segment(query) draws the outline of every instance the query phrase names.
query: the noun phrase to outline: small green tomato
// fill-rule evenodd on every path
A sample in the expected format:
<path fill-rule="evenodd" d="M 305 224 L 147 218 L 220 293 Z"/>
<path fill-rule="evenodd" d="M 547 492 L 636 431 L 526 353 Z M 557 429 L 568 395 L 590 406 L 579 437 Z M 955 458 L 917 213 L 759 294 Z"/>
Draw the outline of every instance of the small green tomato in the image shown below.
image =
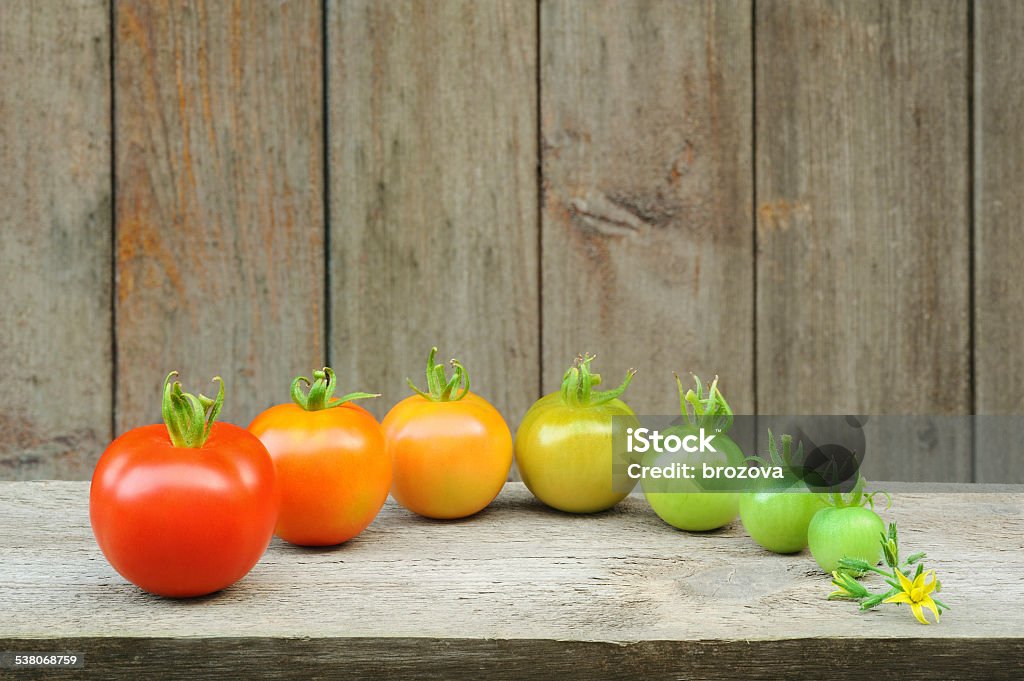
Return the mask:
<path fill-rule="evenodd" d="M 882 548 L 879 538 L 880 533 L 885 533 L 885 525 L 879 516 L 871 509 L 861 506 L 824 508 L 816 513 L 812 519 L 808 528 L 808 542 L 812 556 L 824 572 L 831 573 L 839 568 L 839 560 L 845 557 L 862 560 L 871 565 L 876 565 L 882 560 Z"/>

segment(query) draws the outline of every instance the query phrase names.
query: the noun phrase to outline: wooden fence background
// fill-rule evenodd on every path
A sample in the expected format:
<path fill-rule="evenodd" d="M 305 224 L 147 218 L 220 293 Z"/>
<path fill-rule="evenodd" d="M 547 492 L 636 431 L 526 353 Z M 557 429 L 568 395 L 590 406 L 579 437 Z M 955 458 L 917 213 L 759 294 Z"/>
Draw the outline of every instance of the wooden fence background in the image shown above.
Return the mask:
<path fill-rule="evenodd" d="M 478 389 L 515 424 L 535 397 L 554 388 L 577 351 L 596 351 L 601 372 L 616 382 L 630 365 L 640 370 L 628 399 L 640 412 L 671 413 L 678 408 L 671 370 L 717 374 L 739 413 L 1024 413 L 1022 212 L 1024 208 L 1024 3 L 1013 0 L 653 0 L 393 0 L 286 1 L 4 0 L 0 5 L 0 478 L 85 478 L 111 436 L 159 418 L 159 386 L 169 368 L 179 368 L 193 390 L 220 373 L 229 389 L 223 417 L 245 425 L 261 408 L 286 399 L 289 379 L 329 361 L 348 388 L 381 391 L 377 414 L 405 395 L 404 376 L 419 377 L 430 344 L 464 360 Z M 915 478 L 926 463 L 951 480 L 1024 480 L 1024 465 L 1015 453 L 952 455 L 938 450 L 931 462 L 893 456 L 869 471 L 877 477 Z"/>

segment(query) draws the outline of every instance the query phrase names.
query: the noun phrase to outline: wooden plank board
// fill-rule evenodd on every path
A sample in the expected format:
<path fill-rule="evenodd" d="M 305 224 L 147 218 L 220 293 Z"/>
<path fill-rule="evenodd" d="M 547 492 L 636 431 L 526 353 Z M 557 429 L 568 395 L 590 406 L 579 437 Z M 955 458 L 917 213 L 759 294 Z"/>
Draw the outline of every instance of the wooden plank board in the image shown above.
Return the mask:
<path fill-rule="evenodd" d="M 339 638 L 287 639 L 239 637 L 189 640 L 158 638 L 135 638 L 128 641 L 114 638 L 48 639 L 33 641 L 32 650 L 72 649 L 86 652 L 86 667 L 66 673 L 78 679 L 137 679 L 139 673 L 149 672 L 172 681 L 193 681 L 196 677 L 282 679 L 333 678 L 342 670 L 346 678 L 388 678 L 449 680 L 495 678 L 531 681 L 613 679 L 679 679 L 767 681 L 806 679 L 818 681 L 826 671 L 833 681 L 859 681 L 878 673 L 878 660 L 884 660 L 887 671 L 909 679 L 921 674 L 923 658 L 928 660 L 930 678 L 990 681 L 1019 679 L 1024 646 L 1019 639 L 991 638 L 947 639 L 934 649 L 931 640 L 887 638 L 843 640 L 839 645 L 828 639 L 775 641 L 761 648 L 740 640 L 678 642 L 659 640 L 632 643 L 514 639 L 489 640 L 477 639 L 441 640 L 416 637 L 386 639 Z M 55 673 L 18 670 L 16 679 L 50 681 Z M 0 638 L 0 644 L 8 649 L 26 646 L 22 640 Z"/>
<path fill-rule="evenodd" d="M 159 419 L 160 384 L 169 369 L 180 369 L 188 388 L 208 390 L 211 376 L 222 375 L 228 387 L 223 419 L 245 425 L 264 407 L 287 400 L 290 378 L 324 362 L 321 5 L 312 0 L 271 3 L 182 2 L 157 4 L 140 1 L 119 2 L 116 7 L 116 83 L 117 431 Z"/>
<path fill-rule="evenodd" d="M 1021 357 L 1020 340 L 1024 332 L 1024 310 L 1020 302 L 1024 289 L 1024 248 L 1020 236 L 1020 217 L 1024 211 L 1024 149 L 1020 143 L 1020 132 L 1024 127 L 1024 58 L 1019 41 L 1024 33 L 1024 4 L 1010 0 L 985 1 L 974 4 L 974 150 L 975 154 L 974 199 L 975 372 L 976 412 L 995 415 L 1024 414 L 1024 362 Z M 1024 460 L 1010 455 L 1024 435 L 1024 419 L 979 419 L 976 471 L 977 481 L 1024 481 Z"/>
<path fill-rule="evenodd" d="M 88 528 L 86 483 L 0 483 L 0 579 L 5 609 L 0 641 L 3 650 L 75 650 L 86 654 L 86 675 L 139 676 L 152 669 L 179 679 L 205 671 L 261 668 L 261 676 L 288 678 L 342 664 L 351 671 L 479 678 L 479 668 L 498 669 L 499 663 L 529 678 L 592 678 L 606 675 L 702 678 L 861 678 L 868 663 L 899 676 L 920 672 L 922 662 L 956 679 L 1018 678 L 1024 670 L 1024 614 L 1009 605 L 1024 600 L 1024 488 L 1018 486 L 890 485 L 895 503 L 882 517 L 898 522 L 903 548 L 927 551 L 951 608 L 937 626 L 920 626 L 906 608 L 888 607 L 862 614 L 850 603 L 825 600 L 832 587 L 807 553 L 781 557 L 761 550 L 736 523 L 713 533 L 682 533 L 659 521 L 641 497 L 631 497 L 608 513 L 586 516 L 559 513 L 542 506 L 518 483 L 510 483 L 491 507 L 475 517 L 446 523 L 421 519 L 389 501 L 376 521 L 355 540 L 334 549 L 301 549 L 274 541 L 261 562 L 240 583 L 209 597 L 183 602 L 150 596 L 123 581 L 103 559 Z M 881 577 L 866 578 L 877 589 Z"/>
<path fill-rule="evenodd" d="M 0 3 L 0 263 L 0 406 L 0 479 L 86 478 L 111 434 L 111 202 L 109 36 L 108 4 L 102 0 L 43 2 L 20 1 Z"/>
<path fill-rule="evenodd" d="M 677 414 L 678 404 L 671 372 L 695 372 L 708 379 L 720 373 L 725 394 L 738 413 L 753 413 L 753 280 L 751 144 L 751 11 L 749 2 L 579 2 L 541 2 L 541 104 L 543 189 L 543 378 L 545 391 L 554 390 L 576 354 L 587 350 L 599 356 L 595 365 L 609 382 L 617 384 L 630 366 L 640 370 L 625 399 L 640 413 Z"/>
<path fill-rule="evenodd" d="M 407 375 L 420 384 L 429 347 L 439 346 L 442 361 L 455 355 L 469 368 L 473 389 L 493 403 L 514 427 L 538 393 L 538 347 L 536 109 L 536 20 L 534 4 L 507 0 L 482 3 L 464 0 L 380 2 L 360 0 L 328 4 L 330 195 L 331 359 L 346 387 L 384 393 L 384 398 L 365 404 L 378 416 L 410 393 L 404 381 Z"/>
<path fill-rule="evenodd" d="M 966 414 L 970 412 L 968 167 L 967 6 L 962 1 L 836 2 L 822 0 L 794 3 L 758 2 L 756 10 L 757 333 L 758 413 Z M 865 474 L 880 479 L 915 479 L 921 470 L 939 471 L 947 481 L 971 479 L 970 442 L 960 442 L 958 434 L 925 430 L 888 434 L 868 446 Z"/>

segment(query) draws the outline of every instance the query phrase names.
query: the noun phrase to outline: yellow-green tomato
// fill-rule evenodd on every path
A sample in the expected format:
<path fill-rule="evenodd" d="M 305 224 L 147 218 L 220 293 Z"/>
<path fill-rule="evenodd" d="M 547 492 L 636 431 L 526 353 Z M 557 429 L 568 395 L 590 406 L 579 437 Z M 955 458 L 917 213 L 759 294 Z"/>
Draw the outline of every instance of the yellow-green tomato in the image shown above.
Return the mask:
<path fill-rule="evenodd" d="M 601 392 L 590 391 L 600 380 L 599 375 L 589 373 L 590 356 L 583 356 L 564 376 L 562 390 L 543 397 L 529 409 L 517 431 L 514 446 L 515 457 L 521 477 L 528 488 L 540 501 L 558 510 L 575 513 L 593 513 L 609 509 L 623 499 L 635 485 L 624 473 L 629 462 L 625 451 L 616 451 L 615 443 L 625 443 L 624 429 L 637 426 L 635 413 L 618 397 L 631 380 L 632 371 L 618 389 Z"/>
<path fill-rule="evenodd" d="M 681 478 L 655 478 L 648 476 L 642 478 L 642 488 L 651 507 L 662 520 L 676 528 L 689 531 L 707 531 L 722 527 L 733 521 L 739 513 L 739 493 L 712 491 L 711 485 L 701 479 L 705 463 L 712 468 L 723 466 L 744 467 L 744 455 L 738 445 L 724 435 L 720 434 L 715 437 L 715 452 L 703 452 L 691 454 L 682 452 L 666 453 L 647 452 L 643 458 L 643 467 L 649 471 L 653 468 L 670 471 L 675 464 L 691 466 L 695 477 L 691 479 Z M 683 437 L 683 431 L 697 433 L 698 429 L 694 426 L 686 426 L 674 432 Z"/>
<path fill-rule="evenodd" d="M 734 488 L 727 479 L 717 479 L 712 475 L 705 477 L 706 467 L 713 470 L 723 467 L 741 468 L 745 466 L 745 458 L 741 448 L 726 435 L 732 423 L 733 412 L 719 390 L 717 377 L 706 386 L 695 376 L 696 389 L 685 390 L 680 379 L 676 376 L 682 414 L 689 422 L 666 431 L 665 435 L 676 435 L 682 440 L 690 436 L 697 441 L 702 441 L 705 432 L 715 432 L 712 447 L 693 452 L 649 451 L 644 453 L 642 461 L 644 472 L 641 484 L 649 504 L 661 519 L 676 528 L 691 531 L 706 531 L 723 527 L 735 519 L 739 511 L 739 492 L 717 490 Z M 690 477 L 653 477 L 653 469 L 672 470 L 676 464 L 690 466 Z"/>

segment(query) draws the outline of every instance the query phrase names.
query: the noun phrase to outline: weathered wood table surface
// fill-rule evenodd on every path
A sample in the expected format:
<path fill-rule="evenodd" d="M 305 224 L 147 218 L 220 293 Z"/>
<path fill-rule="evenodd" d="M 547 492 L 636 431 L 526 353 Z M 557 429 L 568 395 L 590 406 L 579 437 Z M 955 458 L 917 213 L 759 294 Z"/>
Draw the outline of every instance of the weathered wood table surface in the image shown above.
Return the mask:
<path fill-rule="evenodd" d="M 0 651 L 65 651 L 85 654 L 85 668 L 58 672 L 61 678 L 138 678 L 154 670 L 166 678 L 192 678 L 219 672 L 233 678 L 295 678 L 417 675 L 434 678 L 772 678 L 979 678 L 1024 678 L 1024 487 L 941 486 L 939 492 L 894 485 L 894 507 L 882 517 L 898 521 L 905 549 L 929 551 L 929 566 L 938 569 L 951 610 L 936 627 L 919 625 L 904 606 L 859 613 L 853 604 L 825 600 L 831 586 L 806 553 L 778 557 L 758 549 L 737 524 L 716 533 L 689 534 L 673 530 L 653 515 L 642 498 L 630 498 L 614 510 L 594 516 L 571 516 L 543 508 L 519 483 L 510 483 L 494 504 L 476 517 L 456 522 L 428 521 L 389 503 L 364 535 L 339 548 L 311 550 L 273 542 L 264 558 L 245 579 L 220 594 L 179 602 L 147 595 L 119 577 L 101 556 L 88 526 L 86 482 L 0 482 Z M 57 672 L 0 670 L 3 678 L 56 678 Z"/>

